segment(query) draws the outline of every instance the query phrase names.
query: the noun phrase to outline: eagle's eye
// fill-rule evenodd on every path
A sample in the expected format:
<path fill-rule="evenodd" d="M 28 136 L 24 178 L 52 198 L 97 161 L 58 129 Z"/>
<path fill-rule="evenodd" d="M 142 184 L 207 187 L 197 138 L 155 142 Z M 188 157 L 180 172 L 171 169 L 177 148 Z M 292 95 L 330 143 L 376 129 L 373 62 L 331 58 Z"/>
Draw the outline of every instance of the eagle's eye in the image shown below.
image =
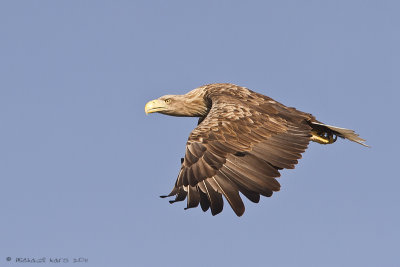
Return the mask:
<path fill-rule="evenodd" d="M 169 104 L 171 101 L 171 99 L 166 99 L 165 102 L 167 104 Z"/>

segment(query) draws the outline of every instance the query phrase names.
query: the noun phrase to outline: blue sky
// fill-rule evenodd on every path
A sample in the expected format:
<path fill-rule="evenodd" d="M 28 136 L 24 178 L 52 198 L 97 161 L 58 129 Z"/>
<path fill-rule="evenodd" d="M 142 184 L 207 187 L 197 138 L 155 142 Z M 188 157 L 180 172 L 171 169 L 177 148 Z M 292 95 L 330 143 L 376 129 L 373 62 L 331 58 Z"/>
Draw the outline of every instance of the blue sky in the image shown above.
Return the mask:
<path fill-rule="evenodd" d="M 14 258 L 88 258 L 87 266 L 362 266 L 398 266 L 400 239 L 398 152 L 398 99 L 400 95 L 400 63 L 399 4 L 395 1 L 1 1 L 0 9 L 0 209 L 2 216 L 0 231 L 0 266 L 17 265 Z M 215 82 L 231 82 L 267 95 L 285 104 L 313 114 L 324 123 L 354 129 L 372 145 L 371 149 L 343 140 L 327 147 L 312 143 L 295 170 L 284 171 L 280 179 L 281 191 L 257 204 L 246 202 L 246 213 L 239 219 L 227 205 L 222 214 L 214 217 L 198 208 L 184 211 L 184 203 L 171 204 L 158 196 L 169 192 L 174 184 L 189 133 L 197 123 L 197 119 L 169 117 L 157 114 L 146 116 L 143 108 L 147 101 L 165 94 L 182 94 L 201 85 Z"/>

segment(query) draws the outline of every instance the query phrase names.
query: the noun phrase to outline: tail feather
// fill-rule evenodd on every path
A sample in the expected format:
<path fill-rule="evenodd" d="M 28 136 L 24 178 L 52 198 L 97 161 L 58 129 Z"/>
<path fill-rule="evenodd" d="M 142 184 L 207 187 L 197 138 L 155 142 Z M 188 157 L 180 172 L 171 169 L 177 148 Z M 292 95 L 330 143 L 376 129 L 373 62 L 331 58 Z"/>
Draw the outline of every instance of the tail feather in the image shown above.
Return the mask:
<path fill-rule="evenodd" d="M 366 140 L 362 138 L 358 137 L 360 136 L 352 130 L 350 129 L 342 128 L 334 126 L 328 125 L 321 123 L 316 122 L 312 122 L 313 125 L 316 125 L 326 127 L 334 132 L 334 134 L 338 136 L 349 140 L 357 143 L 364 146 L 369 147 L 366 143 L 365 145 Z"/>

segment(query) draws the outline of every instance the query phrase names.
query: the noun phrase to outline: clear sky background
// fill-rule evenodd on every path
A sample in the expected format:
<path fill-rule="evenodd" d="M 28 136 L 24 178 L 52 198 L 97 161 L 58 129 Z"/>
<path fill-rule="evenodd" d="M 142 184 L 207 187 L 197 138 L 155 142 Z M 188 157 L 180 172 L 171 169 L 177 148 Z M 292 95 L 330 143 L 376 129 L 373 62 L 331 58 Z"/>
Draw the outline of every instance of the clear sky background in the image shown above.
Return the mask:
<path fill-rule="evenodd" d="M 45 258 L 68 258 L 85 257 L 90 261 L 82 266 L 319 266 L 400 266 L 399 122 L 400 72 L 400 5 L 398 1 L 345 1 L 0 1 L 0 266 L 16 266 L 15 257 Z M 226 204 L 222 213 L 214 217 L 198 208 L 184 211 L 185 203 L 170 204 L 157 196 L 170 192 L 177 175 L 188 135 L 196 125 L 198 119 L 169 117 L 157 114 L 145 116 L 144 103 L 165 94 L 182 94 L 201 85 L 214 82 L 231 82 L 267 95 L 285 104 L 313 114 L 324 123 L 355 129 L 371 145 L 370 149 L 342 140 L 328 146 L 312 143 L 295 170 L 284 171 L 280 181 L 283 188 L 271 198 L 263 198 L 258 205 L 247 201 L 244 217 L 238 218 Z"/>

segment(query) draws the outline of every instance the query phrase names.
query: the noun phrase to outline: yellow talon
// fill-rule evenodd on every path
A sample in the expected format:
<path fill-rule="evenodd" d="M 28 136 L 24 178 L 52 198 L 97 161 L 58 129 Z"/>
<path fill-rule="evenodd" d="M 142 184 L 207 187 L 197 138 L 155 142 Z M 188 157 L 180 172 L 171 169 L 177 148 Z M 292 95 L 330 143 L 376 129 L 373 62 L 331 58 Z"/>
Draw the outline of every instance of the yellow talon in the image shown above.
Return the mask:
<path fill-rule="evenodd" d="M 312 134 L 311 141 L 313 141 L 322 144 L 329 144 L 333 143 L 337 140 L 337 136 L 335 136 L 331 133 L 325 132 L 319 132 L 314 130 L 310 133 Z"/>

